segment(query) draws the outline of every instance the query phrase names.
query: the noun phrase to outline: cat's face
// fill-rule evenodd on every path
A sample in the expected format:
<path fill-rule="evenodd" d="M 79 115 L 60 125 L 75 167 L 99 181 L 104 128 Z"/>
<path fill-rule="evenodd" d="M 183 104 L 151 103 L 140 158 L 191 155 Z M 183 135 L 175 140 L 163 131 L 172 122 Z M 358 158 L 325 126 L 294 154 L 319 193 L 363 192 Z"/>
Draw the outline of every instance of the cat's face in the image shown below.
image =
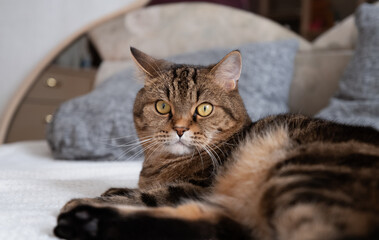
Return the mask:
<path fill-rule="evenodd" d="M 137 95 L 134 107 L 134 120 L 138 135 L 145 149 L 149 152 L 155 151 L 177 155 L 192 154 L 202 151 L 213 151 L 215 145 L 225 140 L 243 127 L 249 119 L 237 89 L 237 81 L 240 75 L 241 61 L 239 52 L 235 51 L 226 56 L 219 64 L 209 67 L 200 67 L 172 64 L 162 60 L 156 60 L 137 50 L 132 48 L 133 57 L 146 76 L 145 85 Z"/>

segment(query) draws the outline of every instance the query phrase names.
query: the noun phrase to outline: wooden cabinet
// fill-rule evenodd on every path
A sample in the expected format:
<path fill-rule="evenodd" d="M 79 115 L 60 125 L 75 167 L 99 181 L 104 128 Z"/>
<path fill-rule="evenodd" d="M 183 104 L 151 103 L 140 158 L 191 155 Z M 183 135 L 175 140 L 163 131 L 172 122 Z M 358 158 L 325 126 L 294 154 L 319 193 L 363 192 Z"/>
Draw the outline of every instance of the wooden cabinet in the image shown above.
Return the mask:
<path fill-rule="evenodd" d="M 29 90 L 24 99 L 19 106 L 13 117 L 12 123 L 7 133 L 5 142 L 12 142 L 26 140 L 30 140 L 45 139 L 45 130 L 46 124 L 52 120 L 54 112 L 60 104 L 67 100 L 87 93 L 92 89 L 96 71 L 92 69 L 78 69 L 64 68 L 52 65 L 42 72 L 38 78 Z"/>

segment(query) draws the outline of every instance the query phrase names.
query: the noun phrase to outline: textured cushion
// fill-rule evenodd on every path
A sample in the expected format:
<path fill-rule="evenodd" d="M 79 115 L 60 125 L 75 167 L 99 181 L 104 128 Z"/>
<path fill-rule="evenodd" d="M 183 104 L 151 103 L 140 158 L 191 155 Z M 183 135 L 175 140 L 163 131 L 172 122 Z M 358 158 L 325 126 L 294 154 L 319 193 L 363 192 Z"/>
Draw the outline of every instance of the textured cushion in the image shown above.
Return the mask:
<path fill-rule="evenodd" d="M 137 139 L 134 128 L 132 110 L 135 95 L 142 84 L 137 82 L 134 75 L 134 68 L 129 68 L 114 75 L 90 94 L 74 99 L 63 104 L 56 113 L 54 120 L 49 126 L 47 136 L 55 158 L 72 159 L 91 159 L 112 160 L 131 159 L 141 153 L 141 149 L 135 145 Z M 290 84 L 292 79 L 294 60 L 298 46 L 297 41 L 291 40 L 269 43 L 257 43 L 244 45 L 239 48 L 242 54 L 243 62 L 242 72 L 239 84 L 239 89 L 249 114 L 255 120 L 270 114 L 288 112 L 287 104 Z M 179 63 L 197 64 L 201 65 L 215 63 L 233 49 L 213 49 L 205 51 L 177 56 L 169 59 L 174 62 Z"/>
<path fill-rule="evenodd" d="M 379 129 L 379 6 L 367 4 L 362 4 L 356 13 L 356 22 L 359 34 L 356 49 L 353 57 L 344 73 L 339 85 L 339 89 L 335 97 L 331 101 L 328 107 L 320 112 L 317 116 L 323 118 L 329 119 L 344 123 L 359 125 L 370 125 Z"/>
<path fill-rule="evenodd" d="M 81 159 L 118 160 L 136 153 L 134 150 L 140 150 L 139 147 L 133 149 L 126 146 L 121 148 L 121 145 L 130 144 L 137 141 L 133 123 L 133 117 L 132 110 L 135 96 L 138 91 L 143 85 L 135 80 L 134 68 L 129 68 L 117 73 L 90 93 L 81 97 L 70 100 L 62 104 L 56 112 L 52 123 L 48 125 L 47 134 L 47 138 L 51 149 L 55 158 L 62 159 Z M 130 152 L 124 152 L 127 150 L 131 150 Z"/>

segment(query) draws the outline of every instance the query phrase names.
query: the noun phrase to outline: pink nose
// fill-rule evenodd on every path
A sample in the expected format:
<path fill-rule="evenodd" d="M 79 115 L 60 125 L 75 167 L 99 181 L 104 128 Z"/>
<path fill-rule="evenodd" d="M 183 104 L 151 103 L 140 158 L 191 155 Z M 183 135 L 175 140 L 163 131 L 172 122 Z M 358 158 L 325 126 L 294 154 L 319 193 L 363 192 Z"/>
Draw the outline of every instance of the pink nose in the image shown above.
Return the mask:
<path fill-rule="evenodd" d="M 188 130 L 188 128 L 184 127 L 174 127 L 174 129 L 177 133 L 180 138 L 184 133 L 184 132 Z"/>

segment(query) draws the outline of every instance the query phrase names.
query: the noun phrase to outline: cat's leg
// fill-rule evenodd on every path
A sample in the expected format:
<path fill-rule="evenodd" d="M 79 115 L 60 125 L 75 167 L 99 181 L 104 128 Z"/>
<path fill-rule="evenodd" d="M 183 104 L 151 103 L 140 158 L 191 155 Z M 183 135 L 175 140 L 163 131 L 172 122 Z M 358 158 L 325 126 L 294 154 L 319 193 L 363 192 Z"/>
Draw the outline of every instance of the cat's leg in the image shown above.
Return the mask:
<path fill-rule="evenodd" d="M 156 187 L 142 189 L 120 188 L 111 188 L 109 189 L 101 195 L 103 197 L 124 196 L 135 199 L 136 205 L 145 205 L 149 207 L 154 207 L 149 205 L 148 199 L 158 203 L 152 205 L 169 205 L 176 204 L 183 199 L 198 199 L 200 196 L 209 191 L 209 188 L 204 187 L 185 182 L 179 182 L 177 183 L 170 183 L 165 185 L 161 185 Z M 145 198 L 148 201 L 144 201 Z"/>
<path fill-rule="evenodd" d="M 129 189 L 125 188 L 119 189 L 111 189 L 107 191 L 99 197 L 93 198 L 88 198 L 74 199 L 70 201 L 62 208 L 61 212 L 66 212 L 80 205 L 102 204 L 113 205 L 121 205 L 144 206 L 148 207 L 169 206 L 175 206 L 184 200 L 188 199 L 197 200 L 201 199 L 201 197 L 209 193 L 210 189 L 198 186 L 188 183 L 174 183 L 149 189 Z"/>
<path fill-rule="evenodd" d="M 136 240 L 141 239 L 165 239 L 169 240 L 186 239 L 203 240 L 210 239 L 251 239 L 249 230 L 226 215 L 223 209 L 218 206 L 196 202 L 190 202 L 174 208 L 172 207 L 160 207 L 154 208 L 123 206 L 109 206 L 96 204 L 90 205 L 81 205 L 76 207 L 65 213 L 60 214 L 58 218 L 58 223 L 54 231 L 55 235 L 61 238 L 70 239 L 131 239 Z"/>
<path fill-rule="evenodd" d="M 111 188 L 100 195 L 102 196 L 112 196 L 116 195 L 121 196 L 129 196 L 134 193 L 137 192 L 139 192 L 139 189 L 135 188 Z"/>
<path fill-rule="evenodd" d="M 110 199 L 120 197 L 128 198 L 127 203 L 130 205 L 135 205 L 152 207 L 161 206 L 172 206 L 176 205 L 184 199 L 191 199 L 196 200 L 202 198 L 200 197 L 209 192 L 209 188 L 207 188 L 183 182 L 184 183 L 173 183 L 161 186 L 145 189 L 114 188 L 111 188 L 101 195 L 101 198 Z"/>

